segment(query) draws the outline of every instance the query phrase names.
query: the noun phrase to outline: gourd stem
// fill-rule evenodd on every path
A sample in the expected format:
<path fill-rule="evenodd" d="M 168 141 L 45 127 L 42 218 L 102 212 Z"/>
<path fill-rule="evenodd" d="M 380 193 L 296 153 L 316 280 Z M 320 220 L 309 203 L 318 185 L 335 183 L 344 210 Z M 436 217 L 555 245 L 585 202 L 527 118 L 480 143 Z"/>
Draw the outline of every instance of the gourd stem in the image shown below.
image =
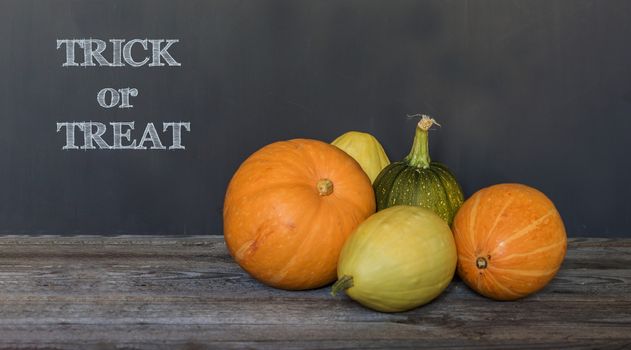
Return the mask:
<path fill-rule="evenodd" d="M 347 289 L 353 287 L 353 278 L 352 276 L 344 275 L 332 286 L 331 295 L 335 296 L 339 292 Z"/>
<path fill-rule="evenodd" d="M 417 125 L 414 139 L 411 151 L 405 160 L 409 165 L 421 168 L 429 168 L 431 160 L 429 155 L 428 136 L 428 130 L 435 124 L 440 126 L 434 119 L 426 115 L 422 115 L 421 119 Z"/>

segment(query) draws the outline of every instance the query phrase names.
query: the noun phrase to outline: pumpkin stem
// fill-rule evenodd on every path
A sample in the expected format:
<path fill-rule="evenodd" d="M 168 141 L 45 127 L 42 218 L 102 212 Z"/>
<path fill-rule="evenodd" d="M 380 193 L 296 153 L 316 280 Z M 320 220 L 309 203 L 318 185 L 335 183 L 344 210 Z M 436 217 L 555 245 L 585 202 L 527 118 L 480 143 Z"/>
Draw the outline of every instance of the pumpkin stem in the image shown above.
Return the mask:
<path fill-rule="evenodd" d="M 330 180 L 326 178 L 322 178 L 317 182 L 316 187 L 317 190 L 320 196 L 327 196 L 333 193 L 334 187 L 333 182 Z"/>
<path fill-rule="evenodd" d="M 331 295 L 334 296 L 341 291 L 345 290 L 349 288 L 353 287 L 353 278 L 352 276 L 344 275 L 335 283 L 333 284 L 331 292 Z"/>
<path fill-rule="evenodd" d="M 417 125 L 414 139 L 411 151 L 405 160 L 409 165 L 421 168 L 429 168 L 431 160 L 429 156 L 428 137 L 428 130 L 435 124 L 441 126 L 434 119 L 426 115 L 422 115 L 421 119 Z"/>
<path fill-rule="evenodd" d="M 488 264 L 487 260 L 483 257 L 478 257 L 476 260 L 476 265 L 478 269 L 486 269 L 488 265 Z"/>

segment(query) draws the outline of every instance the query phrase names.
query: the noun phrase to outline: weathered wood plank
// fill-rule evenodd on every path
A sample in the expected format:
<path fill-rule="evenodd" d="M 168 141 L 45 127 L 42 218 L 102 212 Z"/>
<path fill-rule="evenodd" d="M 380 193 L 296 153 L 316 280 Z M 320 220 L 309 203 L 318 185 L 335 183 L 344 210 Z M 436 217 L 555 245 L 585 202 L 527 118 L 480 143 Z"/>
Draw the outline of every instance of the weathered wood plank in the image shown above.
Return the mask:
<path fill-rule="evenodd" d="M 434 348 L 438 347 L 503 348 L 622 348 L 631 344 L 631 240 L 609 239 L 570 239 L 568 256 L 558 277 L 542 292 L 518 302 L 493 302 L 473 293 L 461 281 L 455 280 L 443 295 L 429 305 L 406 313 L 386 314 L 367 310 L 345 297 L 332 298 L 327 288 L 298 292 L 275 290 L 253 280 L 235 264 L 227 252 L 220 236 L 190 237 L 68 237 L 46 236 L 34 237 L 0 236 L 0 348 L 110 348 L 114 346 L 143 349 L 158 348 L 330 348 Z"/>

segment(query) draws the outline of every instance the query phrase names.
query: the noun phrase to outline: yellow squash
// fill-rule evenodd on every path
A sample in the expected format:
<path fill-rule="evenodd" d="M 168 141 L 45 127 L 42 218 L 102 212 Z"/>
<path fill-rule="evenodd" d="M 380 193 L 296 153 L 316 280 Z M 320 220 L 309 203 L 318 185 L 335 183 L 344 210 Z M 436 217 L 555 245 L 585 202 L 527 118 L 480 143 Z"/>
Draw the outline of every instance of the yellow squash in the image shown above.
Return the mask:
<path fill-rule="evenodd" d="M 397 312 L 409 310 L 427 303 L 437 297 L 448 285 L 452 279 L 456 268 L 457 254 L 453 235 L 445 221 L 430 210 L 416 206 L 395 206 L 383 210 L 371 216 L 361 224 L 345 243 L 341 253 L 337 268 L 338 280 L 333 286 L 333 295 L 342 290 L 346 290 L 346 294 L 366 307 L 383 312 Z"/>
<path fill-rule="evenodd" d="M 383 168 L 391 164 L 382 146 L 376 138 L 370 134 L 356 131 L 351 131 L 342 135 L 333 141 L 332 144 L 343 150 L 357 161 L 373 183 Z"/>

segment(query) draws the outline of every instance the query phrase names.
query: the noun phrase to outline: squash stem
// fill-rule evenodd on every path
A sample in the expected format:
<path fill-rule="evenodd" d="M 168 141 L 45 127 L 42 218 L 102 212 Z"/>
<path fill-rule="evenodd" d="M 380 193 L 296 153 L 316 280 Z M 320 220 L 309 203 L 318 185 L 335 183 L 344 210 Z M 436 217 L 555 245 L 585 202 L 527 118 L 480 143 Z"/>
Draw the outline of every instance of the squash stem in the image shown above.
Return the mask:
<path fill-rule="evenodd" d="M 428 136 L 428 131 L 433 124 L 440 125 L 431 117 L 423 115 L 416 128 L 415 135 L 411 151 L 405 160 L 409 165 L 421 168 L 429 168 L 431 160 L 429 155 Z"/>
<path fill-rule="evenodd" d="M 345 290 L 349 288 L 353 287 L 353 278 L 352 276 L 344 275 L 332 286 L 331 295 L 334 296 L 341 291 Z"/>

